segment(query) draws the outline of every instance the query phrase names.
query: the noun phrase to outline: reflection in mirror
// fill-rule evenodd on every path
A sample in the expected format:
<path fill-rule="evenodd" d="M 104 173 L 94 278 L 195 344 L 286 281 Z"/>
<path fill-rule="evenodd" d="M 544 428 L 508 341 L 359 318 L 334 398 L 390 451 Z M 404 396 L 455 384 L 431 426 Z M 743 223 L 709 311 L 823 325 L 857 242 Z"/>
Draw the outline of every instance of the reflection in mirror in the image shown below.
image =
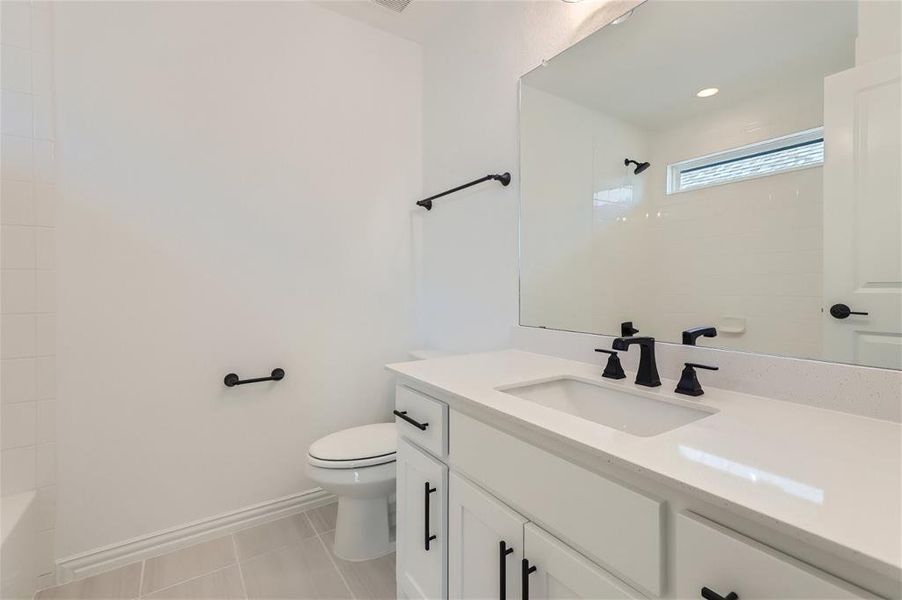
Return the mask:
<path fill-rule="evenodd" d="M 902 369 L 902 186 L 900 182 L 900 3 L 876 1 L 773 1 L 671 2 L 647 0 L 627 18 L 616 21 L 521 78 L 521 325 L 618 335 L 624 322 L 659 340 L 680 343 L 683 330 L 714 325 L 717 337 L 695 336 L 697 345 Z"/>

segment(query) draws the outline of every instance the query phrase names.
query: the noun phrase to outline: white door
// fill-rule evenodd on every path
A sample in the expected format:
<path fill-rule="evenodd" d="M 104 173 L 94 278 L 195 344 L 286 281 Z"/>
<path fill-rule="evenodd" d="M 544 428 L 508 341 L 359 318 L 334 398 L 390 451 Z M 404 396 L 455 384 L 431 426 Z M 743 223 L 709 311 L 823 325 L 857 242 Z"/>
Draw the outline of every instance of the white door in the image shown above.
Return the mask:
<path fill-rule="evenodd" d="M 484 599 L 493 598 L 520 600 L 520 567 L 523 554 L 523 528 L 525 519 L 489 494 L 456 474 L 451 472 L 449 479 L 449 596 L 453 599 Z"/>
<path fill-rule="evenodd" d="M 399 439 L 397 457 L 397 499 L 396 562 L 399 596 L 415 600 L 425 599 L 441 600 L 447 597 L 447 466 L 428 455 L 403 439 Z"/>
<path fill-rule="evenodd" d="M 900 149 L 902 102 L 900 95 L 901 57 L 892 55 L 825 78 L 824 123 L 825 147 L 824 180 L 824 359 L 892 368 L 902 368 L 902 214 L 902 153 Z M 831 315 L 831 306 L 843 304 L 853 311 L 867 314 L 837 318 Z"/>
<path fill-rule="evenodd" d="M 521 578 L 526 590 L 522 597 L 526 600 L 544 600 L 581 599 L 602 600 L 639 598 L 643 597 L 600 567 L 588 560 L 583 556 L 531 523 L 527 523 L 524 528 L 525 556 L 521 564 Z"/>

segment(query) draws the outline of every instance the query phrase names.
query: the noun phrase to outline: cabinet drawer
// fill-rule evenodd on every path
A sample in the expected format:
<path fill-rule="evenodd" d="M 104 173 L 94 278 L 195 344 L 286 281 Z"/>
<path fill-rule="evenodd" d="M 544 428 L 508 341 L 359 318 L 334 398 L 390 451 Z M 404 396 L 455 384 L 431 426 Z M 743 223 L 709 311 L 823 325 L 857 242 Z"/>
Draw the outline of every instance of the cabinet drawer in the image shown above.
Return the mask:
<path fill-rule="evenodd" d="M 742 600 L 777 599 L 832 599 L 873 598 L 873 596 L 762 544 L 692 513 L 677 514 L 676 532 L 676 589 L 678 598 L 701 598 L 701 587 L 706 587 L 724 597 L 734 591 Z"/>
<path fill-rule="evenodd" d="M 662 535 L 663 503 L 625 487 L 457 412 L 452 412 L 450 430 L 452 434 L 450 464 L 477 481 L 527 517 L 638 588 L 659 596 L 662 589 Z"/>
<path fill-rule="evenodd" d="M 396 386 L 395 417 L 399 435 L 408 439 L 420 447 L 443 459 L 448 455 L 448 429 L 447 422 L 448 408 L 446 404 L 402 385 Z M 396 412 L 405 413 L 402 417 Z"/>

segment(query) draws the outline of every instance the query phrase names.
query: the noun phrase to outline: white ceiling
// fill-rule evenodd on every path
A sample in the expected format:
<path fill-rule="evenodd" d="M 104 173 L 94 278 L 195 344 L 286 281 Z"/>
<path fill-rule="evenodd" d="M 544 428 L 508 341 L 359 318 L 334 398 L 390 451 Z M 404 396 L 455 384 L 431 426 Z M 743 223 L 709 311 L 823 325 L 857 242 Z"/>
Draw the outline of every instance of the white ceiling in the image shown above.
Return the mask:
<path fill-rule="evenodd" d="M 636 9 L 626 22 L 603 28 L 524 77 L 524 83 L 652 131 L 730 104 L 801 78 L 820 77 L 853 66 L 858 3 L 846 0 L 791 0 L 679 1 L 650 0 Z M 708 87 L 720 87 L 720 95 L 702 100 L 695 97 L 696 91 Z"/>

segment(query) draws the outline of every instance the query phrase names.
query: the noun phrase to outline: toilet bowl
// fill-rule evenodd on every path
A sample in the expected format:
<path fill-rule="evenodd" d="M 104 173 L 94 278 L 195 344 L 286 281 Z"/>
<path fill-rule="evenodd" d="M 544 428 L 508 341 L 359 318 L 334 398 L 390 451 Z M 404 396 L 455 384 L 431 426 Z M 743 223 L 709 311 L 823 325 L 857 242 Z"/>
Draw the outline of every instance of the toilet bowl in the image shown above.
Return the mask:
<path fill-rule="evenodd" d="M 388 497 L 395 492 L 397 436 L 394 423 L 380 423 L 343 430 L 326 436 L 314 442 L 308 449 L 307 468 L 309 476 L 323 488 L 338 497 L 338 511 L 335 534 L 334 553 L 344 560 L 359 561 L 373 559 L 393 551 L 395 545 L 390 541 Z"/>

